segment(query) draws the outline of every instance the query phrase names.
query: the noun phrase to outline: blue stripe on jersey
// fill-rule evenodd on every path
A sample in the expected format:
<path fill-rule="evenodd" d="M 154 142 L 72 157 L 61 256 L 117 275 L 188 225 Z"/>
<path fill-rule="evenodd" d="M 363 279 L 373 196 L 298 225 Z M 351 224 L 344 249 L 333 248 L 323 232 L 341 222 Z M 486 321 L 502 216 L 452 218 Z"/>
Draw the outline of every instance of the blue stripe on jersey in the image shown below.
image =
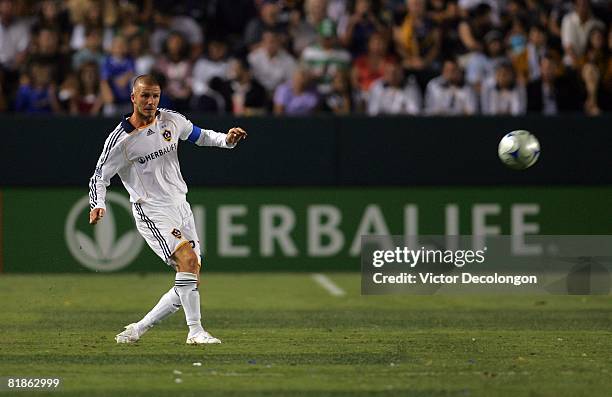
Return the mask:
<path fill-rule="evenodd" d="M 192 131 L 187 139 L 189 141 L 195 144 L 201 134 L 201 129 L 195 125 L 193 125 Z"/>

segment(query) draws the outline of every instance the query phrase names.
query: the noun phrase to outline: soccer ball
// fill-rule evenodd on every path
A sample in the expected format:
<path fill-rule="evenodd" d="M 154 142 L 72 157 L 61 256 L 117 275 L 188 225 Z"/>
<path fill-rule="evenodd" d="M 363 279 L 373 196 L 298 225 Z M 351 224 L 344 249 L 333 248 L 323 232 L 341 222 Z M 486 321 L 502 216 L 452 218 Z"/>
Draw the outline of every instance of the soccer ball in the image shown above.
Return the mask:
<path fill-rule="evenodd" d="M 518 130 L 507 133 L 501 140 L 498 147 L 498 153 L 499 157 L 504 164 L 510 168 L 521 170 L 532 166 L 538 160 L 540 153 L 540 144 L 536 137 L 526 130 Z"/>

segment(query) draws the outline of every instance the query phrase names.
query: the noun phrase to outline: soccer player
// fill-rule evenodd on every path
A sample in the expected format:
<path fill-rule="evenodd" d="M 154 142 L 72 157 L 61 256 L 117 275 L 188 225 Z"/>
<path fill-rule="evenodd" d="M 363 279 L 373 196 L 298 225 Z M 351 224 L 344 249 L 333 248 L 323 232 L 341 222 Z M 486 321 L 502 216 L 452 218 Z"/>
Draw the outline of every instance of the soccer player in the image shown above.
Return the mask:
<path fill-rule="evenodd" d="M 95 224 L 104 217 L 106 189 L 114 175 L 118 173 L 129 194 L 137 229 L 154 252 L 176 271 L 175 285 L 163 295 L 155 307 L 138 322 L 127 325 L 124 331 L 115 336 L 117 343 L 135 343 L 154 325 L 183 307 L 189 331 L 186 343 L 196 345 L 222 342 L 204 330 L 201 324 L 199 285 L 199 272 L 201 265 L 199 242 L 191 209 L 186 200 L 187 187 L 181 175 L 177 153 L 179 140 L 186 140 L 201 146 L 213 146 L 230 149 L 248 136 L 242 128 L 231 128 L 227 134 L 201 129 L 179 113 L 158 107 L 161 91 L 159 83 L 150 75 L 142 75 L 135 79 L 131 96 L 133 112 L 125 116 L 108 137 L 89 185 L 91 210 L 89 216 L 89 224 Z"/>

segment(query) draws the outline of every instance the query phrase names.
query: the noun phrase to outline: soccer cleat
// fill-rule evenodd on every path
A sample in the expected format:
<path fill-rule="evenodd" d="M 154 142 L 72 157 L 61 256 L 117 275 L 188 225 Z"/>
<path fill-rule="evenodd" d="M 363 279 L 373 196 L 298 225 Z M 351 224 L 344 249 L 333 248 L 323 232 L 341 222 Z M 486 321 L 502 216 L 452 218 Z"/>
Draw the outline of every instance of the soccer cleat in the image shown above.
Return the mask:
<path fill-rule="evenodd" d="M 134 343 L 138 341 L 140 337 L 137 328 L 136 323 L 133 323 L 125 326 L 125 330 L 120 333 L 116 335 L 115 339 L 118 344 Z"/>
<path fill-rule="evenodd" d="M 218 344 L 223 343 L 219 339 L 214 337 L 207 332 L 206 331 L 202 331 L 200 332 L 199 332 L 193 336 L 187 338 L 186 343 L 190 345 L 215 344 Z"/>

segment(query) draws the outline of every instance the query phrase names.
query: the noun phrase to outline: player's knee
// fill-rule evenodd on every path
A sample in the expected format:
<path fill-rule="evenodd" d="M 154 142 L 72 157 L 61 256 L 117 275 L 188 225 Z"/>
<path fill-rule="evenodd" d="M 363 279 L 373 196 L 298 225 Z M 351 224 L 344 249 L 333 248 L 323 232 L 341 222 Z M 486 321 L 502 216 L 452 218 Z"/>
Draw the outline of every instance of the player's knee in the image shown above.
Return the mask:
<path fill-rule="evenodd" d="M 191 273 L 198 274 L 199 272 L 199 263 L 196 255 L 194 254 L 190 256 L 188 260 L 188 266 L 190 270 Z"/>
<path fill-rule="evenodd" d="M 179 269 L 183 272 L 198 274 L 199 272 L 199 262 L 196 254 L 192 251 L 191 253 L 183 256 L 179 264 Z"/>

